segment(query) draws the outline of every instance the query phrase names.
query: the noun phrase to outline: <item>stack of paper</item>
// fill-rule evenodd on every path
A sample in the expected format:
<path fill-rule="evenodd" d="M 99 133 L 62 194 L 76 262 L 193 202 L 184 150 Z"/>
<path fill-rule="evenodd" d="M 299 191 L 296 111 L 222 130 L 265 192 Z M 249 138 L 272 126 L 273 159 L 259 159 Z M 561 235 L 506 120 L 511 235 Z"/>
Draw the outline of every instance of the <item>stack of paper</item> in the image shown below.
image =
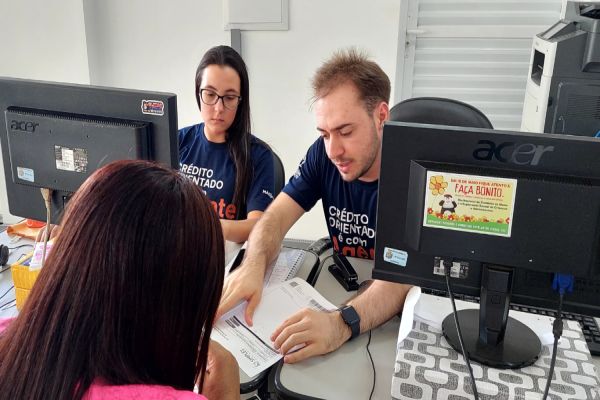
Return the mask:
<path fill-rule="evenodd" d="M 273 347 L 270 337 L 275 329 L 295 312 L 305 308 L 323 311 L 332 311 L 337 308 L 323 297 L 311 286 L 305 281 L 299 278 L 292 279 L 266 288 L 263 293 L 262 299 L 254 314 L 253 321 L 254 325 L 250 327 L 245 323 L 244 314 L 247 303 L 244 302 L 223 316 L 214 326 L 211 338 L 217 341 L 233 354 L 242 370 L 249 376 L 255 376 L 269 367 L 282 358 L 282 354 L 278 353 Z"/>

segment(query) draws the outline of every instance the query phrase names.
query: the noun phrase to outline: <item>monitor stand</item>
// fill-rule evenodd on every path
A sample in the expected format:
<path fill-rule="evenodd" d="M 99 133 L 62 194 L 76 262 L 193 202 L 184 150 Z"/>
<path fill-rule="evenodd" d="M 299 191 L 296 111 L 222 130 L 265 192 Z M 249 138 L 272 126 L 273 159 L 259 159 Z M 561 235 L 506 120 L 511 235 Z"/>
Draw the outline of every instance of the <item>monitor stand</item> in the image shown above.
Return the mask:
<path fill-rule="evenodd" d="M 507 369 L 521 368 L 533 364 L 538 358 L 541 352 L 541 343 L 537 335 L 528 327 L 522 323 L 508 316 L 512 286 L 513 268 L 485 265 L 482 272 L 480 309 L 459 310 L 457 314 L 463 338 L 463 342 L 470 359 L 494 368 Z M 449 343 L 457 352 L 462 353 L 453 313 L 444 318 L 442 325 L 443 333 Z"/>

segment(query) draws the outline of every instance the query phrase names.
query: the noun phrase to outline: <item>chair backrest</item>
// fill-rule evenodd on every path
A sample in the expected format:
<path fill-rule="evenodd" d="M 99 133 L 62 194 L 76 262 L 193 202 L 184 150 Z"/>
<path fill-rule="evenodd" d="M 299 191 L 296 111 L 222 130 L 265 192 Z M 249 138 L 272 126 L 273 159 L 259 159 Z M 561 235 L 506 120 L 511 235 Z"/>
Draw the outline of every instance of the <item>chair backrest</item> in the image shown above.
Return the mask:
<path fill-rule="evenodd" d="M 285 185 L 285 172 L 283 164 L 281 160 L 277 154 L 273 150 L 272 153 L 273 157 L 274 179 L 273 197 L 277 196 Z"/>
<path fill-rule="evenodd" d="M 390 111 L 390 121 L 420 123 L 453 126 L 494 129 L 488 118 L 478 109 L 466 103 L 451 99 L 431 97 L 419 97 L 405 100 L 395 105 Z"/>

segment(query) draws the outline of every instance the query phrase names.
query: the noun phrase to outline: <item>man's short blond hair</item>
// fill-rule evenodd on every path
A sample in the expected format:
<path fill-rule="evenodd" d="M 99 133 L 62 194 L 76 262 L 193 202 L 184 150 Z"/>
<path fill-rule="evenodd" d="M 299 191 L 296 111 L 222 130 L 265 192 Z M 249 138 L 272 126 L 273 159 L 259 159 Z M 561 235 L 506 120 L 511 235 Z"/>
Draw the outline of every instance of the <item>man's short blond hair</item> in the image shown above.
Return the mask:
<path fill-rule="evenodd" d="M 315 101 L 325 96 L 333 90 L 343 84 L 350 82 L 356 87 L 368 113 L 371 113 L 380 102 L 384 102 L 389 103 L 391 87 L 389 78 L 376 62 L 369 60 L 366 53 L 355 48 L 351 48 L 338 51 L 317 70 L 313 78 L 312 84 Z"/>

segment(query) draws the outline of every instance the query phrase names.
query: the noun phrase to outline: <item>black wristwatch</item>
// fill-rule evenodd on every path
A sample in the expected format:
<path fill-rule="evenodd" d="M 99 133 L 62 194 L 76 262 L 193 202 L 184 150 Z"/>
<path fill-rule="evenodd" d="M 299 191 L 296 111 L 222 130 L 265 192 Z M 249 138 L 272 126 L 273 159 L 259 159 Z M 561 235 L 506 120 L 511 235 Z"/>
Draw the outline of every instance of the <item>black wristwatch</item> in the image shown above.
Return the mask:
<path fill-rule="evenodd" d="M 351 336 L 349 340 L 351 340 L 356 337 L 360 335 L 360 317 L 353 306 L 347 305 L 339 309 L 343 320 L 351 329 Z"/>

